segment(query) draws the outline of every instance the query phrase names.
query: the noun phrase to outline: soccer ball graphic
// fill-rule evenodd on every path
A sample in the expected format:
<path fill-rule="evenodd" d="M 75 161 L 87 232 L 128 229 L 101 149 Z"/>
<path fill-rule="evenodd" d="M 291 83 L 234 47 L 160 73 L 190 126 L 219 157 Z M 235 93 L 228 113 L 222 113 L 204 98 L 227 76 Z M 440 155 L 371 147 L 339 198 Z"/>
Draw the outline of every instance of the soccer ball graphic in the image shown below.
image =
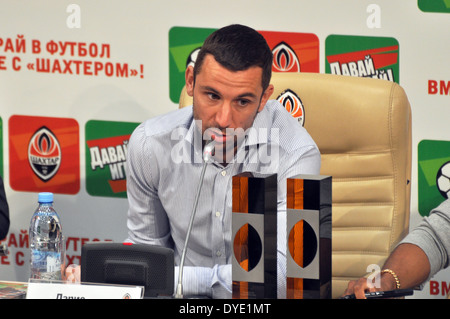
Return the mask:
<path fill-rule="evenodd" d="M 438 189 L 444 198 L 450 198 L 450 161 L 442 165 L 437 174 L 436 181 Z"/>
<path fill-rule="evenodd" d="M 194 49 L 189 55 L 186 62 L 186 69 L 189 66 L 194 66 L 199 52 L 201 48 L 201 47 Z"/>

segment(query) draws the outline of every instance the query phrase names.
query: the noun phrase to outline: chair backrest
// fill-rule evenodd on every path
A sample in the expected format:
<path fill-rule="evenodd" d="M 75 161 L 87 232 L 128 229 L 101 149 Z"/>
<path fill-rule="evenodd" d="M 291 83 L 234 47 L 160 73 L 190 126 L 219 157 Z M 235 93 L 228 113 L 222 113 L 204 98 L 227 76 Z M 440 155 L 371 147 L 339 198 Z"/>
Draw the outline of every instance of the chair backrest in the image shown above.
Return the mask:
<path fill-rule="evenodd" d="M 382 265 L 396 244 L 409 232 L 409 221 L 411 184 L 411 110 L 407 97 L 401 86 L 390 81 L 356 77 L 313 73 L 273 73 L 272 82 L 276 88 L 271 98 L 280 100 L 296 116 L 303 112 L 299 125 L 304 125 L 317 144 L 320 150 L 322 163 L 321 174 L 332 176 L 332 298 L 339 297 L 347 287 L 348 281 L 366 275 L 374 270 L 370 265 Z M 190 105 L 193 101 L 183 90 L 180 100 L 180 107 Z M 299 101 L 303 107 L 299 110 L 291 110 Z"/>

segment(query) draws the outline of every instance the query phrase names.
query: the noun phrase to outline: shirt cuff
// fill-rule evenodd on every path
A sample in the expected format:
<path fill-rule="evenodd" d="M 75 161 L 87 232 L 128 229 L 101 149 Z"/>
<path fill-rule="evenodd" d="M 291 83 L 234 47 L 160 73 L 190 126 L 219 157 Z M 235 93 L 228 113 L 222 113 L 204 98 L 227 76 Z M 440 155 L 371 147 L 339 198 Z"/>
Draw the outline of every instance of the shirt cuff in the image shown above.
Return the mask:
<path fill-rule="evenodd" d="M 182 282 L 183 288 L 183 296 L 211 297 L 212 293 L 211 284 L 212 270 L 211 268 L 203 267 L 197 267 L 185 266 L 183 269 L 183 278 Z M 179 267 L 176 265 L 174 276 L 175 276 L 174 287 L 175 292 L 178 284 Z"/>

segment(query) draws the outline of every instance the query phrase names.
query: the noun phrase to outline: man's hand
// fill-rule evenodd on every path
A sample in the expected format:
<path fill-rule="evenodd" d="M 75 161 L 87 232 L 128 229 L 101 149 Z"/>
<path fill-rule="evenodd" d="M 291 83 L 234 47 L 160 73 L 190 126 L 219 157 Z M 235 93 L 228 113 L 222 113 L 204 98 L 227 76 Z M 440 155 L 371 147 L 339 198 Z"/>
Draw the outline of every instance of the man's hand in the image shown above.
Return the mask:
<path fill-rule="evenodd" d="M 383 291 L 387 291 L 396 289 L 396 283 L 393 276 L 387 273 L 376 274 L 378 280 L 373 281 L 369 278 L 363 277 L 356 280 L 350 281 L 346 290 L 342 296 L 354 294 L 357 299 L 367 299 L 364 294 L 368 292 Z M 375 285 L 374 282 L 378 282 L 378 285 Z"/>
<path fill-rule="evenodd" d="M 357 299 L 366 299 L 365 294 L 367 292 L 381 291 L 381 288 L 377 288 L 366 278 L 360 278 L 360 279 L 352 281 L 350 281 L 346 290 L 342 296 L 354 294 Z"/>
<path fill-rule="evenodd" d="M 65 279 L 67 282 L 76 283 L 80 283 L 81 269 L 80 265 L 70 264 L 65 270 Z"/>
<path fill-rule="evenodd" d="M 355 294 L 355 297 L 359 299 L 366 299 L 364 295 L 365 292 L 381 291 L 387 291 L 399 288 L 412 288 L 418 286 L 426 280 L 430 272 L 430 264 L 427 256 L 421 248 L 413 244 L 403 243 L 398 246 L 388 258 L 382 269 L 390 269 L 394 271 L 401 284 L 397 288 L 397 284 L 392 274 L 388 273 L 381 273 L 378 282 L 379 287 L 374 287 L 374 286 L 370 279 L 362 278 L 349 282 L 347 289 L 343 295 Z"/>

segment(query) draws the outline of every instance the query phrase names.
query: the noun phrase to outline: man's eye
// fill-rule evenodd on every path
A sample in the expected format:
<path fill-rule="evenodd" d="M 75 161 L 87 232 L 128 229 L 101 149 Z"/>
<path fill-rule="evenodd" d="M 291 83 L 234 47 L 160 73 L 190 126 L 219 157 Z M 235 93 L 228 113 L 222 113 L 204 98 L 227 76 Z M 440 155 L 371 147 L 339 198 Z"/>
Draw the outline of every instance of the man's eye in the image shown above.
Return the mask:
<path fill-rule="evenodd" d="M 213 93 L 207 93 L 208 97 L 213 100 L 215 100 L 219 99 L 219 96 L 217 94 Z"/>
<path fill-rule="evenodd" d="M 241 99 L 237 101 L 239 106 L 247 106 L 250 102 L 249 100 L 245 99 Z"/>

